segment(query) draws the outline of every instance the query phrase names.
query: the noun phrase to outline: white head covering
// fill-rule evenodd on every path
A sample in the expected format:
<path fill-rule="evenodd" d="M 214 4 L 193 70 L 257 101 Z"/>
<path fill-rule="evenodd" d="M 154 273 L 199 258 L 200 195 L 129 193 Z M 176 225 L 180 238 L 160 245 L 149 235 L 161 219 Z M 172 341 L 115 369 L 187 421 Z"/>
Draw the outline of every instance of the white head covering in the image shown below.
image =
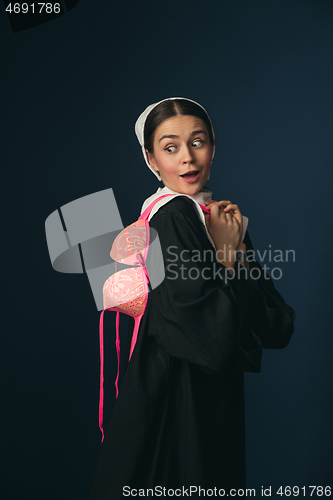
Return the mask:
<path fill-rule="evenodd" d="M 160 181 L 162 180 L 158 172 L 155 171 L 149 164 L 144 145 L 144 130 L 146 119 L 151 110 L 155 107 L 162 102 L 169 100 L 182 99 L 195 103 L 203 109 L 207 115 L 207 116 L 211 125 L 211 127 L 214 140 L 215 138 L 213 127 L 211 120 L 205 108 L 195 101 L 187 98 L 179 97 L 175 97 L 171 98 L 167 98 L 160 101 L 156 103 L 149 105 L 141 114 L 137 120 L 135 124 L 135 132 L 139 142 L 142 148 L 143 155 L 148 166 L 158 179 Z M 215 147 L 214 145 L 212 160 L 215 153 Z"/>

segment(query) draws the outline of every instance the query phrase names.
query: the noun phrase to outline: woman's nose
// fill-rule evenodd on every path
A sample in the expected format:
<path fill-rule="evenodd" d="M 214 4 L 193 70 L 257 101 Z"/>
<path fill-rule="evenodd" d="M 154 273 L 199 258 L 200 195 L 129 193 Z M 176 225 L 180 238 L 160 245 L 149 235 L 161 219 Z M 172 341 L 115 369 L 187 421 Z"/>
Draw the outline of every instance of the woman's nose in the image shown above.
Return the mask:
<path fill-rule="evenodd" d="M 185 163 L 189 163 L 193 161 L 194 157 L 194 156 L 190 149 L 187 145 L 184 145 L 182 153 L 182 162 Z"/>

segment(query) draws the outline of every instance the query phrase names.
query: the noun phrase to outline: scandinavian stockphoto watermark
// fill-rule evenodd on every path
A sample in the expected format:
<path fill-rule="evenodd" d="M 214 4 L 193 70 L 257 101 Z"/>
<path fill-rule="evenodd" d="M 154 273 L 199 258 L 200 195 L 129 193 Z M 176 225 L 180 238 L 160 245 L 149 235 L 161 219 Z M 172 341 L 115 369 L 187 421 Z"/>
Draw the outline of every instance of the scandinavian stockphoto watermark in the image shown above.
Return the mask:
<path fill-rule="evenodd" d="M 276 280 L 281 279 L 283 274 L 282 268 L 275 263 L 295 262 L 295 250 L 291 249 L 287 250 L 273 249 L 269 243 L 269 248 L 263 251 L 247 250 L 246 253 L 241 250 L 232 251 L 231 248 L 224 245 L 224 248 L 216 250 L 210 249 L 201 250 L 195 249 L 190 250 L 186 249 L 180 249 L 174 245 L 167 247 L 166 270 L 167 271 L 166 278 L 170 280 L 175 280 L 180 278 L 184 280 L 196 280 L 201 278 L 207 280 L 220 278 L 225 280 L 238 279 L 243 275 L 246 279 L 250 278 L 256 280 L 262 277 L 267 280 L 271 277 Z M 265 260 L 269 262 L 269 266 L 264 263 Z M 231 262 L 233 269 L 230 269 Z M 234 265 L 237 263 L 241 265 Z"/>
<path fill-rule="evenodd" d="M 246 249 L 246 255 L 241 250 L 232 257 L 237 261 L 233 274 L 227 269 L 232 259 L 227 248 L 215 252 L 212 246 L 209 250 L 187 249 L 170 246 L 163 253 L 157 232 L 154 228 L 150 227 L 148 232 L 145 225 L 138 226 L 133 224 L 124 228 L 113 191 L 109 188 L 69 202 L 50 214 L 45 221 L 46 238 L 52 266 L 56 271 L 64 273 L 83 273 L 87 274 L 92 293 L 98 310 L 104 310 L 103 292 L 105 281 L 115 274 L 115 287 L 118 286 L 117 276 L 126 268 L 142 267 L 143 276 L 149 276 L 149 286 L 152 291 L 161 284 L 164 279 L 198 280 L 201 275 L 204 280 L 218 279 L 227 281 L 239 277 L 258 279 L 262 276 L 265 280 L 271 278 L 278 280 L 282 278 L 282 269 L 278 263 L 295 262 L 295 250 L 273 250 L 270 244 L 263 252 Z M 113 299 L 114 306 L 121 305 L 123 300 L 128 301 L 126 295 L 114 294 Z M 139 253 L 146 254 L 146 258 L 135 264 L 133 257 Z M 139 288 L 138 297 L 146 293 L 144 286 Z M 115 256 L 110 254 L 115 245 Z M 118 287 L 125 286 L 123 281 Z M 267 266 L 264 260 L 272 264 Z"/>

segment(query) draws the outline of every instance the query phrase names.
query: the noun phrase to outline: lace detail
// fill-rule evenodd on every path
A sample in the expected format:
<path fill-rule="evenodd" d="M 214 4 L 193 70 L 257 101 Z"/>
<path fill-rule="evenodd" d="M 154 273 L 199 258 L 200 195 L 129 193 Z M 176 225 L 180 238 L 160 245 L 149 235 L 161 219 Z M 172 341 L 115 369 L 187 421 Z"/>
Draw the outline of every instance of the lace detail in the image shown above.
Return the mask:
<path fill-rule="evenodd" d="M 135 268 L 125 269 L 118 272 L 109 277 L 104 284 L 103 289 L 103 295 L 104 309 L 115 308 L 120 311 L 133 316 L 138 316 L 143 314 L 146 302 L 146 297 L 144 281 L 141 267 L 139 268 Z"/>
<path fill-rule="evenodd" d="M 140 254 L 143 260 L 146 247 L 149 243 L 147 235 L 147 228 L 144 220 L 140 219 L 124 229 L 114 240 L 110 254 L 112 259 L 117 262 L 129 265 L 133 265 L 140 264 L 135 254 Z"/>

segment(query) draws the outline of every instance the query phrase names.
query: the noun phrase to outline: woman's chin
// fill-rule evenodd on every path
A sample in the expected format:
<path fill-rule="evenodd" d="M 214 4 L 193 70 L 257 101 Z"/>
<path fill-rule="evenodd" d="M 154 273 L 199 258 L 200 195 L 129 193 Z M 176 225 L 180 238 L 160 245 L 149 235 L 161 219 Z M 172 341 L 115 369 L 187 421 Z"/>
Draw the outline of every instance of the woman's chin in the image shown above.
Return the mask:
<path fill-rule="evenodd" d="M 173 185 L 168 184 L 164 183 L 164 186 L 171 190 L 181 194 L 194 195 L 201 191 L 205 185 L 201 182 L 189 183 L 182 181 L 184 182 L 178 182 L 177 184 Z"/>

